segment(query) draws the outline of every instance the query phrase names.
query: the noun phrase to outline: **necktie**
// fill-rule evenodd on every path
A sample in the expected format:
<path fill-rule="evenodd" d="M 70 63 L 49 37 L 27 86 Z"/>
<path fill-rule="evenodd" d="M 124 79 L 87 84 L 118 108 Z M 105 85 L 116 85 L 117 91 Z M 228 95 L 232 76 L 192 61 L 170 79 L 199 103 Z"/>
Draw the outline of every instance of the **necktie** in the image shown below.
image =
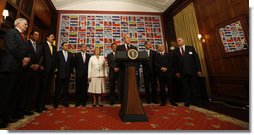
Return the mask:
<path fill-rule="evenodd" d="M 37 43 L 33 42 L 33 47 L 36 54 L 36 44 Z"/>
<path fill-rule="evenodd" d="M 68 55 L 67 51 L 64 51 L 64 56 L 66 63 L 67 61 Z"/>
<path fill-rule="evenodd" d="M 86 55 L 83 51 L 82 54 L 83 61 L 85 64 L 86 56 Z"/>
<path fill-rule="evenodd" d="M 21 33 L 21 37 L 25 40 L 25 36 L 24 33 Z"/>
<path fill-rule="evenodd" d="M 164 56 L 164 54 L 165 53 L 161 52 L 161 56 Z"/>
<path fill-rule="evenodd" d="M 130 48 L 130 45 L 129 44 L 125 44 L 127 45 L 127 50 L 126 48 L 127 52 Z"/>
<path fill-rule="evenodd" d="M 181 55 L 184 56 L 184 52 L 185 54 L 183 47 L 180 47 L 181 51 Z"/>
<path fill-rule="evenodd" d="M 148 58 L 150 56 L 150 52 L 151 51 L 147 50 Z"/>
<path fill-rule="evenodd" d="M 53 48 L 51 44 L 49 44 L 50 52 L 52 56 L 53 53 Z"/>

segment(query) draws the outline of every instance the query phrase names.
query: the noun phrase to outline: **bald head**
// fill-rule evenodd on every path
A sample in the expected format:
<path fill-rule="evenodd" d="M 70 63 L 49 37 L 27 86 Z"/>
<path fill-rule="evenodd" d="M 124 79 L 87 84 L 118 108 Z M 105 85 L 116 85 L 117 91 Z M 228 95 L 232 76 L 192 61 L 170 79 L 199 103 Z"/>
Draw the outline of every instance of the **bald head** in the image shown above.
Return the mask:
<path fill-rule="evenodd" d="M 177 45 L 179 46 L 183 46 L 185 43 L 184 39 L 182 38 L 177 38 Z"/>

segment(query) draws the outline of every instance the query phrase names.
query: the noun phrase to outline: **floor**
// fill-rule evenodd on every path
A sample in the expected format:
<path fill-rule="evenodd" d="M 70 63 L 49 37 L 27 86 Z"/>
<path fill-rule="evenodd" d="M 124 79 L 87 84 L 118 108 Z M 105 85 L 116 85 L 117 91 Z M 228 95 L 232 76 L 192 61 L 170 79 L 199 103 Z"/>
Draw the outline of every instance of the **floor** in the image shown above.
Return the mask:
<path fill-rule="evenodd" d="M 244 127 L 248 128 L 249 126 L 249 111 L 245 110 L 238 109 L 232 108 L 226 106 L 221 104 L 210 103 L 204 107 L 199 106 L 199 107 L 192 105 L 191 104 L 190 109 L 197 110 L 206 113 L 211 114 L 211 115 L 224 120 L 240 124 L 241 125 Z M 9 125 L 5 130 L 14 130 L 31 121 L 37 116 L 41 114 L 35 113 L 34 115 L 30 116 L 25 116 L 25 118 L 18 121 L 18 122 L 10 124 Z M 47 105 L 47 108 L 52 108 L 52 105 Z M 181 106 L 185 105 L 181 102 L 179 104 Z M 120 104 L 116 104 L 113 106 L 120 106 Z M 91 107 L 91 103 L 86 106 Z M 109 106 L 108 104 L 104 104 L 105 106 Z M 144 104 L 144 106 L 148 105 L 149 104 Z M 74 106 L 74 104 L 71 104 L 71 106 Z"/>
<path fill-rule="evenodd" d="M 246 122 L 249 122 L 250 115 L 249 108 L 244 106 L 239 106 L 238 104 L 238 106 L 230 104 L 229 104 L 222 102 L 211 102 L 205 105 L 202 105 L 202 109 L 203 108 L 216 112 L 232 117 Z"/>

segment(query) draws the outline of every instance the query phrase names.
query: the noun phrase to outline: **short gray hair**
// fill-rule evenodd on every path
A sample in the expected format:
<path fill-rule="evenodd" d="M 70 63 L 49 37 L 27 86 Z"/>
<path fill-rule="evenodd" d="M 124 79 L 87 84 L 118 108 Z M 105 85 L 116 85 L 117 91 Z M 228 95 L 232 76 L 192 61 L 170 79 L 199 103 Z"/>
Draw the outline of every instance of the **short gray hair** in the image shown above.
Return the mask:
<path fill-rule="evenodd" d="M 14 26 L 18 26 L 16 25 L 21 22 L 26 22 L 28 21 L 24 18 L 17 18 L 14 23 Z"/>

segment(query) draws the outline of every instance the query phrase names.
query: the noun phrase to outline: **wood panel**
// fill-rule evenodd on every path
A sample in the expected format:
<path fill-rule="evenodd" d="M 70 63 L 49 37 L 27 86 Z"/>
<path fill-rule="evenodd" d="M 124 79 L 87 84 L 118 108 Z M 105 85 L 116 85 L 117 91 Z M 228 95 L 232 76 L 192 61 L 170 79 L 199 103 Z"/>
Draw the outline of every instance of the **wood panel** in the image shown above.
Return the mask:
<path fill-rule="evenodd" d="M 222 43 L 218 36 L 217 31 L 217 26 L 223 23 L 240 15 L 244 15 L 248 23 L 249 17 L 249 4 L 248 0 L 177 0 L 163 15 L 164 20 L 165 27 L 165 31 L 168 43 L 174 40 L 174 31 L 170 29 L 168 25 L 172 25 L 169 20 L 176 14 L 178 13 L 191 2 L 193 2 L 195 9 L 199 29 L 206 41 L 205 45 L 203 46 L 207 67 L 208 72 L 208 76 L 210 81 L 211 90 L 213 99 L 218 99 L 228 101 L 232 101 L 247 104 L 249 104 L 249 54 L 245 55 L 229 57 L 225 57 L 223 52 L 221 48 Z M 247 33 L 249 33 L 248 24 L 247 25 Z"/>
<path fill-rule="evenodd" d="M 50 9 L 46 4 L 44 1 L 37 0 L 37 3 L 36 1 L 34 12 L 37 17 L 42 21 L 43 21 L 44 24 L 49 28 L 51 24 L 51 22 L 52 14 Z"/>
<path fill-rule="evenodd" d="M 52 26 L 56 26 L 57 19 L 55 16 L 55 15 L 57 12 L 55 8 L 50 0 L 20 0 L 20 4 L 18 5 L 16 5 L 11 2 L 7 0 L 1 0 L 0 6 L 0 10 L 1 14 L 0 17 L 2 17 L 2 10 L 8 6 L 9 10 L 9 12 L 13 12 L 14 9 L 16 13 L 11 16 L 11 15 L 6 19 L 11 18 L 13 19 L 9 20 L 8 24 L 13 24 L 14 20 L 19 17 L 27 18 L 29 25 L 28 31 L 27 36 L 33 27 L 34 21 L 38 21 L 46 27 L 36 27 L 39 28 L 41 30 L 56 31 L 56 27 L 52 28 Z M 0 18 L 0 28 L 4 29 L 13 28 L 13 26 L 11 25 L 7 25 L 7 20 L 5 24 L 2 24 L 2 20 Z M 36 16 L 37 20 L 33 20 Z M 29 2 L 29 4 L 24 4 L 27 2 Z"/>
<path fill-rule="evenodd" d="M 217 26 L 223 23 L 240 15 L 244 15 L 248 21 L 249 12 L 248 9 L 248 0 L 216 0 L 212 1 L 208 0 L 193 0 L 196 11 L 197 18 L 199 27 L 201 33 L 205 34 L 206 42 L 204 50 L 206 48 L 205 54 L 207 65 L 209 65 L 208 70 L 212 94 L 214 99 L 221 99 L 227 101 L 232 101 L 245 104 L 249 104 L 249 56 L 247 55 L 229 57 L 225 57 L 223 52 L 220 45 L 222 45 L 217 33 Z"/>

